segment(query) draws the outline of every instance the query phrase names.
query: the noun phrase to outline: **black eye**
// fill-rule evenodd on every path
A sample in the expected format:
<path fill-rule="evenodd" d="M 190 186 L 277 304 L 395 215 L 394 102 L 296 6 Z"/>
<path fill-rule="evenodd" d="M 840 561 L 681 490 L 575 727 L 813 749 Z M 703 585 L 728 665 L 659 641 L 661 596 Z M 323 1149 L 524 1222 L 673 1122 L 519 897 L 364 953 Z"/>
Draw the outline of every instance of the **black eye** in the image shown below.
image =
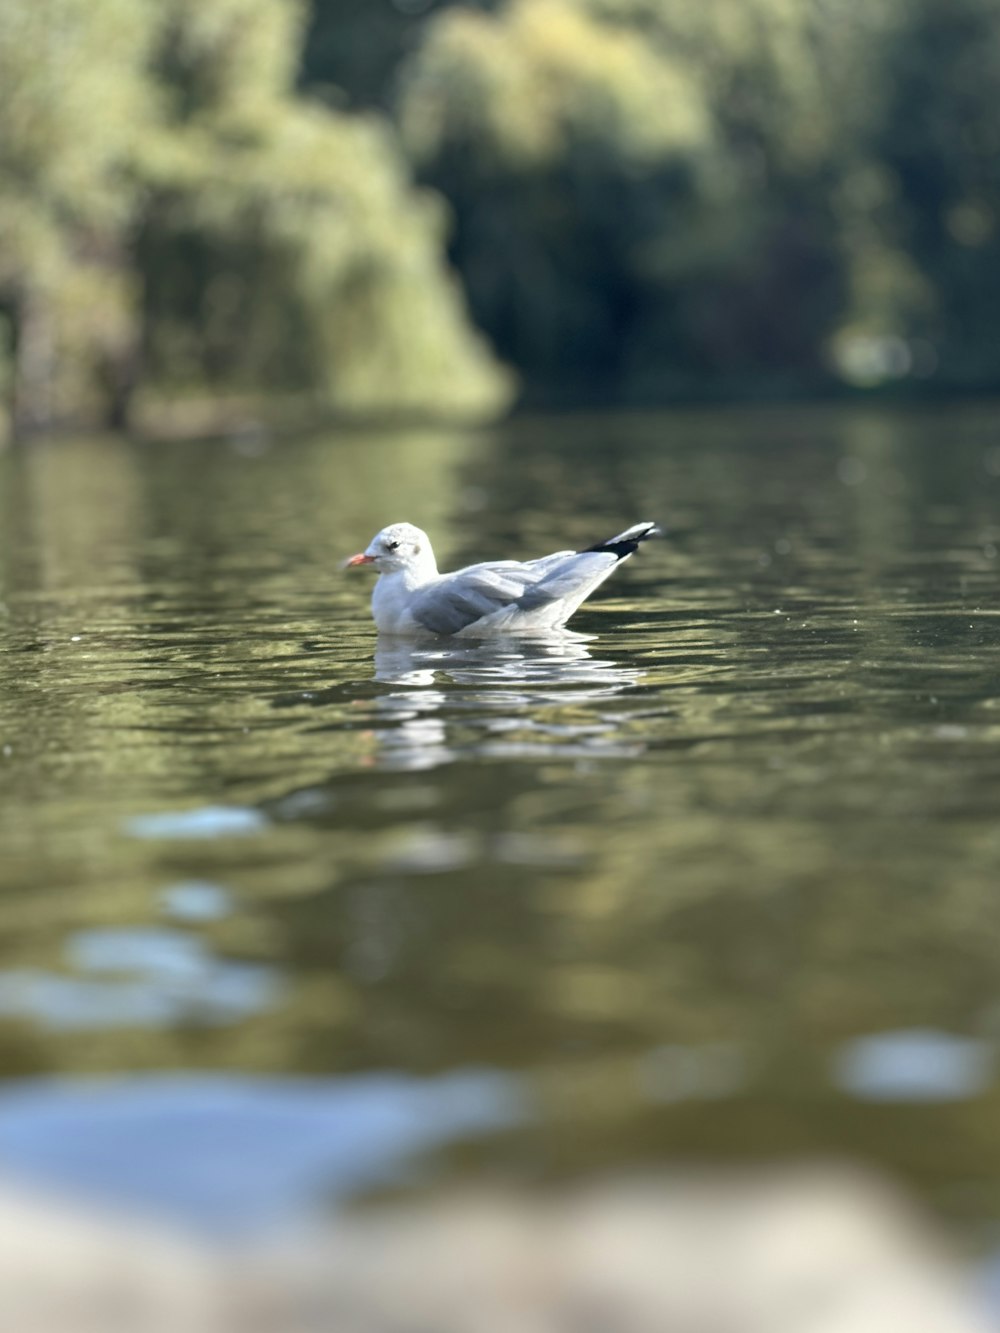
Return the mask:
<path fill-rule="evenodd" d="M 397 541 L 387 542 L 387 549 L 391 551 L 396 550 L 400 543 Z"/>

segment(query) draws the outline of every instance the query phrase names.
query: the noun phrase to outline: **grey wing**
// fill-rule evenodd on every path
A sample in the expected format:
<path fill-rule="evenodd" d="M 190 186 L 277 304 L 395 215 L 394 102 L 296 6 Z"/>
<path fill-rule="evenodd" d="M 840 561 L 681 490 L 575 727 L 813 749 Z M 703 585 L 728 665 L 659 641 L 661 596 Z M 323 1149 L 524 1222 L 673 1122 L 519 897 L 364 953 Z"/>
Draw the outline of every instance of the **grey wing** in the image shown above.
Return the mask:
<path fill-rule="evenodd" d="M 516 603 L 532 580 L 526 566 L 513 562 L 498 562 L 494 564 L 475 565 L 440 579 L 414 598 L 410 610 L 415 620 L 424 628 L 434 633 L 449 635 L 457 633 L 485 617 Z"/>
<path fill-rule="evenodd" d="M 416 597 L 411 606 L 411 613 L 419 624 L 433 633 L 452 635 L 501 610 L 512 608 L 523 611 L 534 610 L 568 596 L 584 582 L 591 582 L 597 566 L 601 572 L 615 561 L 604 555 L 585 553 L 559 552 L 552 555 L 524 563 L 505 561 L 475 565 L 444 577 Z"/>

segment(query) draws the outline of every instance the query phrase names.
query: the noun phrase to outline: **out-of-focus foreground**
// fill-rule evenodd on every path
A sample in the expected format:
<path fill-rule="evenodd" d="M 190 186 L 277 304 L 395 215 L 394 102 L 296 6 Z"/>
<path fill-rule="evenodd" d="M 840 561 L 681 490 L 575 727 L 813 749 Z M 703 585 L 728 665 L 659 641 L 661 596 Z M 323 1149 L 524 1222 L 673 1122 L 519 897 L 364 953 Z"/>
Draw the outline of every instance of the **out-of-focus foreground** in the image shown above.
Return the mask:
<path fill-rule="evenodd" d="M 698 1333 L 889 1333 L 987 1333 L 989 1326 L 938 1243 L 901 1197 L 860 1173 L 818 1169 L 634 1183 L 611 1183 L 549 1199 L 483 1193 L 364 1215 L 319 1232 L 218 1251 L 130 1218 L 94 1215 L 9 1188 L 0 1193 L 0 1321 L 20 1333 L 411 1333 Z"/>
<path fill-rule="evenodd" d="M 992 0 L 588 0 L 312 0 L 311 6 L 287 0 L 6 0 L 0 11 L 0 370 L 7 415 L 18 429 L 89 420 L 194 430 L 262 407 L 299 417 L 334 410 L 363 416 L 485 416 L 500 411 L 516 388 L 531 402 L 652 402 L 689 394 L 798 395 L 840 387 L 981 388 L 1000 384 L 1000 353 L 992 328 L 1000 281 L 1000 124 L 995 115 L 1000 43 Z"/>

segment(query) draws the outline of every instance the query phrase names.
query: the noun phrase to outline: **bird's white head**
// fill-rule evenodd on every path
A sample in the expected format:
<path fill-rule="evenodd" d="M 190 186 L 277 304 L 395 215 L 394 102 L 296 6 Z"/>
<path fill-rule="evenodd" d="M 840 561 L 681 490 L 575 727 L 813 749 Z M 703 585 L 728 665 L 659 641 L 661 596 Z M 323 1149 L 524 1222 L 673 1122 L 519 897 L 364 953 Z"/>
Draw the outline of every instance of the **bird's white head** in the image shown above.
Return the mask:
<path fill-rule="evenodd" d="M 346 561 L 346 566 L 374 565 L 379 573 L 387 573 L 404 570 L 431 576 L 436 573 L 436 564 L 429 538 L 425 532 L 411 524 L 403 522 L 389 525 L 376 534 L 365 551 L 353 556 Z"/>

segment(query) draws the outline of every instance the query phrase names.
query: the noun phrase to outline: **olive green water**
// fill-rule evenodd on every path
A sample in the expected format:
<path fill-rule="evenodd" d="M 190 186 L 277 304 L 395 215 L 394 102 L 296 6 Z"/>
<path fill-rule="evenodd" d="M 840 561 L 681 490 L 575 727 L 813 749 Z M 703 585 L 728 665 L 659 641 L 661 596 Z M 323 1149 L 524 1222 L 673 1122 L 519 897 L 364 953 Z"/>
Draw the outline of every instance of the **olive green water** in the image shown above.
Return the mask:
<path fill-rule="evenodd" d="M 0 881 L 0 1090 L 40 1077 L 197 1070 L 255 1075 L 264 1090 L 290 1077 L 498 1070 L 516 1087 L 522 1110 L 503 1126 L 455 1135 L 426 1158 L 420 1180 L 488 1172 L 534 1179 L 610 1166 L 831 1152 L 884 1166 L 949 1216 L 990 1229 L 1000 1210 L 1000 664 L 1000 412 L 981 405 L 960 410 L 728 412 L 519 422 L 484 434 L 402 433 L 153 446 L 111 439 L 44 442 L 0 457 Z M 573 623 L 586 640 L 534 645 L 377 645 L 367 612 L 368 576 L 336 567 L 383 523 L 403 517 L 430 529 L 443 564 L 586 544 L 642 517 L 662 520 L 669 534 L 626 565 Z"/>

